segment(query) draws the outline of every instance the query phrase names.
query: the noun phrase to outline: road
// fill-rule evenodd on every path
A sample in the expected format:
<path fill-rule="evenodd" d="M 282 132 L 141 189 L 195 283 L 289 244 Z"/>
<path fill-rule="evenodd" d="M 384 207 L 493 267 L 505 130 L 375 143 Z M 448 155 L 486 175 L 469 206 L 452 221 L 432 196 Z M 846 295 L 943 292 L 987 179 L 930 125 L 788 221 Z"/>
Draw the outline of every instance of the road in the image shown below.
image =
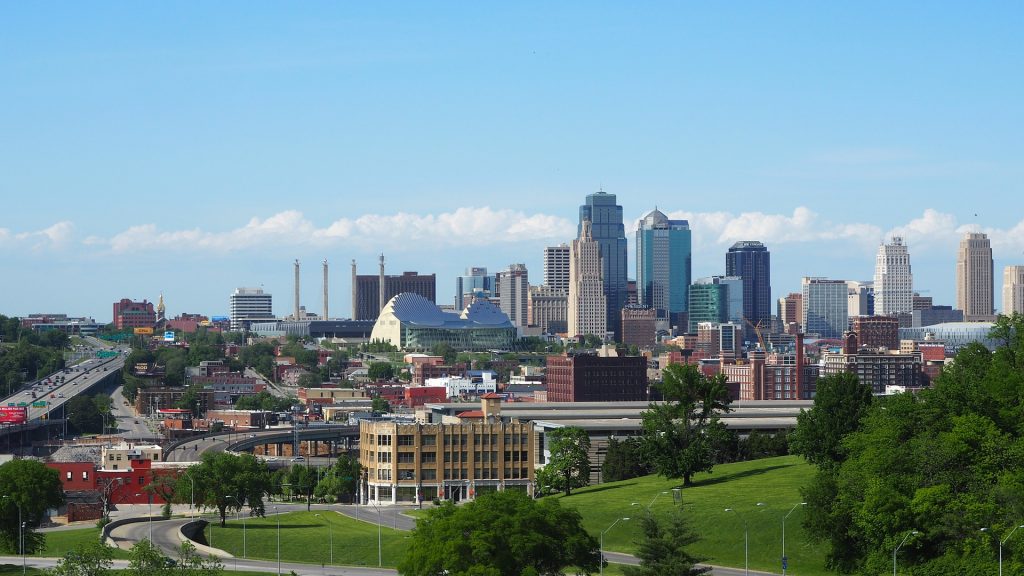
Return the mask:
<path fill-rule="evenodd" d="M 155 439 L 160 436 L 149 428 L 149 420 L 136 416 L 133 406 L 127 404 L 123 394 L 123 387 L 119 387 L 110 395 L 112 402 L 111 407 L 112 413 L 116 420 L 116 429 L 110 433 L 122 435 L 126 440 Z"/>
<path fill-rule="evenodd" d="M 67 372 L 60 371 L 28 384 L 25 389 L 0 401 L 0 405 L 8 406 L 23 403 L 29 404 L 27 412 L 29 421 L 38 419 L 45 414 L 55 417 L 63 418 L 63 405 L 73 397 L 109 375 L 113 371 L 123 368 L 125 357 L 120 355 L 109 359 L 101 359 L 93 358 L 85 361 L 76 366 L 67 368 Z M 31 402 L 47 402 L 45 407 L 32 407 Z"/>

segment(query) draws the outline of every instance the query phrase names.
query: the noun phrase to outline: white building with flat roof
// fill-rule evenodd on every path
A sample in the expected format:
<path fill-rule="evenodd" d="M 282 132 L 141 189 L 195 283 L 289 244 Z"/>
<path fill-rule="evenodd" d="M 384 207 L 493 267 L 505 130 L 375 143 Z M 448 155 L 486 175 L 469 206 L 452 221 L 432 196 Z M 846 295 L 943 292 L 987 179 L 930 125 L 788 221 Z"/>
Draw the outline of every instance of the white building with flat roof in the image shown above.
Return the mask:
<path fill-rule="evenodd" d="M 246 288 L 242 287 L 235 290 L 229 297 L 230 311 L 230 327 L 232 331 L 238 331 L 245 330 L 252 322 L 275 320 L 272 309 L 272 294 L 264 292 L 261 288 Z"/>

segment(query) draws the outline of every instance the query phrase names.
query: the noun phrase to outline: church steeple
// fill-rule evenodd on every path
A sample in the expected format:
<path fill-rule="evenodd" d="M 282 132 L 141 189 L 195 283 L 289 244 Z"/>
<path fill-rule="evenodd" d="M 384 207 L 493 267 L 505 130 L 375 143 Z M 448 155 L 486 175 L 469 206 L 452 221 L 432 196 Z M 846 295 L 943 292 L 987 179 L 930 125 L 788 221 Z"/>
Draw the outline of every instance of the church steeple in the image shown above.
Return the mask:
<path fill-rule="evenodd" d="M 165 313 L 166 311 L 162 291 L 159 296 L 158 303 L 156 309 L 157 322 L 162 321 L 167 319 Z"/>

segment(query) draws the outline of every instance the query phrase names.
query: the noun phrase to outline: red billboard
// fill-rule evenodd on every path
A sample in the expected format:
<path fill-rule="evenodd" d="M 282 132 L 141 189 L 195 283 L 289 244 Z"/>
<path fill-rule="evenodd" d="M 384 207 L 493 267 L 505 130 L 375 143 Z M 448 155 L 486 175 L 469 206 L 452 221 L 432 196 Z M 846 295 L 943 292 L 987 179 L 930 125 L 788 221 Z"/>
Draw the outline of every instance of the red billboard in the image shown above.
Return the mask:
<path fill-rule="evenodd" d="M 27 418 L 27 408 L 23 406 L 0 406 L 0 424 L 22 424 L 26 422 Z"/>

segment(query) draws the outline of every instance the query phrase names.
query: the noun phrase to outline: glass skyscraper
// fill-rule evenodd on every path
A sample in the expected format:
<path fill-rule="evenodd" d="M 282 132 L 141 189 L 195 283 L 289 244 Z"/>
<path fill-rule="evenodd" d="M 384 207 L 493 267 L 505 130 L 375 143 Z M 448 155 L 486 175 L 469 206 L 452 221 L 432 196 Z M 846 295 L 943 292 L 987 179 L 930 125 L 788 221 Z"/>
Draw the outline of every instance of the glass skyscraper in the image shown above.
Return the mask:
<path fill-rule="evenodd" d="M 751 324 L 760 326 L 763 331 L 770 329 L 771 319 L 770 251 L 759 241 L 740 241 L 731 246 L 726 255 L 726 275 L 742 277 L 743 283 L 744 340 L 754 342 L 757 336 Z"/>
<path fill-rule="evenodd" d="M 639 304 L 657 310 L 658 318 L 669 318 L 671 325 L 679 326 L 680 314 L 688 310 L 688 293 L 691 280 L 691 234 L 687 220 L 671 220 L 656 208 L 642 219 L 636 234 L 637 289 Z M 684 331 L 686 326 L 680 326 Z"/>
<path fill-rule="evenodd" d="M 598 242 L 603 271 L 604 292 L 607 300 L 606 309 L 607 329 L 614 333 L 616 341 L 621 341 L 621 311 L 626 302 L 627 268 L 627 241 L 624 234 L 623 215 L 622 207 L 617 204 L 615 195 L 601 191 L 586 196 L 586 203 L 580 206 L 579 215 L 578 238 L 582 233 L 584 220 L 591 222 L 591 237 Z"/>

